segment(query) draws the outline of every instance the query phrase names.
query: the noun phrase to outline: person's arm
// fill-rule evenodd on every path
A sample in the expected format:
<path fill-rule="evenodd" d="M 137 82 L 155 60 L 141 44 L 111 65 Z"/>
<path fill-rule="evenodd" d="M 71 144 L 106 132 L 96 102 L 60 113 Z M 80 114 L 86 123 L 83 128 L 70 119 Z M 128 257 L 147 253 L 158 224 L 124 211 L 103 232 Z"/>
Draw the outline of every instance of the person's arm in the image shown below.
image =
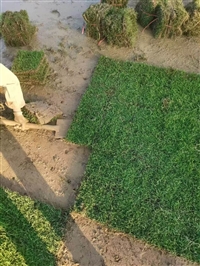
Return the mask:
<path fill-rule="evenodd" d="M 6 89 L 5 87 L 5 92 L 6 104 L 9 108 L 13 109 L 14 119 L 16 122 L 22 125 L 26 124 L 28 121 L 23 115 L 21 109 L 21 108 L 25 106 L 25 103 L 21 88 L 19 83 L 15 84 L 7 84 Z"/>
<path fill-rule="evenodd" d="M 21 109 L 21 108 L 25 106 L 25 102 L 24 99 L 19 80 L 18 79 L 14 73 L 4 66 L 5 65 L 0 64 L 0 86 L 3 86 L 6 100 L 6 104 L 9 108 L 13 109 L 15 120 L 16 122 L 21 124 L 23 125 L 28 122 L 23 116 Z"/>
<path fill-rule="evenodd" d="M 4 89 L 5 93 L 6 103 L 7 106 L 15 111 L 20 109 L 25 106 L 25 102 L 22 91 L 20 85 L 20 83 L 8 83 Z"/>

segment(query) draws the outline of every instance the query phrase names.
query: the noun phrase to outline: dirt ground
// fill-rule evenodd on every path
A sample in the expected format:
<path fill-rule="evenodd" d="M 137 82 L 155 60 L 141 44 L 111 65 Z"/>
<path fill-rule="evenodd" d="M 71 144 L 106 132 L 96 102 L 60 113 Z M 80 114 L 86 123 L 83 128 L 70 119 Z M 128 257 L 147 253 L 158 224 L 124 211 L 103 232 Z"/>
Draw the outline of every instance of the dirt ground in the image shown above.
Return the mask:
<path fill-rule="evenodd" d="M 119 49 L 107 46 L 104 42 L 99 47 L 95 42 L 81 33 L 83 21 L 81 14 L 92 2 L 60 1 L 24 1 L 1 2 L 1 12 L 6 10 L 17 11 L 25 8 L 28 12 L 31 20 L 38 28 L 38 32 L 29 49 L 44 49 L 48 57 L 51 67 L 55 71 L 52 80 L 44 87 L 31 87 L 24 89 L 25 101 L 43 100 L 61 109 L 65 118 L 71 121 L 82 96 L 87 87 L 94 69 L 101 54 L 118 59 L 134 61 L 142 60 L 150 64 L 165 67 L 170 67 L 191 72 L 200 73 L 200 39 L 178 38 L 174 40 L 154 40 L 149 31 L 142 32 L 140 28 L 140 34 L 134 49 Z M 20 193 L 64 209 L 70 208 L 73 204 L 82 179 L 90 152 L 87 148 L 68 143 L 64 140 L 55 140 L 54 133 L 40 130 L 31 130 L 23 132 L 12 128 L 1 126 L 0 131 L 1 148 L 0 153 L 0 175 L 0 184 Z M 64 265 L 97 266 L 103 265 L 110 266 L 119 265 L 123 266 L 172 265 L 177 266 L 196 265 L 162 251 L 126 235 L 108 230 L 101 225 L 73 212 L 67 225 L 66 236 L 58 255 L 58 266 Z M 10 67 L 17 50 L 12 48 L 6 48 L 1 39 L 0 50 L 2 63 Z M 130 1 L 130 7 L 136 3 Z"/>

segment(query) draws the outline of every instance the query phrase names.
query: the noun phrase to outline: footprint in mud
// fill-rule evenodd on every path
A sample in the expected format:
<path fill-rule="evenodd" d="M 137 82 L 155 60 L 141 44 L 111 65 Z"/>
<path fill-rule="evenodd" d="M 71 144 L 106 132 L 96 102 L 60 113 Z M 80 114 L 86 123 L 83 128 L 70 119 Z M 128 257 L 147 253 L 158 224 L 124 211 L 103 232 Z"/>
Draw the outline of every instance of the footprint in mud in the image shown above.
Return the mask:
<path fill-rule="evenodd" d="M 57 14 L 59 18 L 60 16 L 60 12 L 57 10 L 52 10 L 51 13 L 53 14 Z"/>

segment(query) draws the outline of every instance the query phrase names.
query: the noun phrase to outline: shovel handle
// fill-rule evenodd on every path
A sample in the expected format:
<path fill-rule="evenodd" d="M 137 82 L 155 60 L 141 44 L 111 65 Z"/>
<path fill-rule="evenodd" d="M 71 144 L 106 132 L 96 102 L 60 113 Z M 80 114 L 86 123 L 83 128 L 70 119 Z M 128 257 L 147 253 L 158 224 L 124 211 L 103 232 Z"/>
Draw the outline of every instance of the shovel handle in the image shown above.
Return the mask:
<path fill-rule="evenodd" d="M 14 121 L 1 118 L 0 119 L 0 125 L 4 125 L 13 126 L 19 125 L 20 124 Z"/>
<path fill-rule="evenodd" d="M 45 130 L 56 131 L 58 130 L 58 126 L 57 125 L 53 126 L 55 125 L 43 125 L 37 124 L 27 123 L 21 128 L 26 129 L 41 129 Z M 5 119 L 4 118 L 0 118 L 0 125 L 13 126 L 19 126 L 20 124 L 14 121 Z"/>
<path fill-rule="evenodd" d="M 58 130 L 58 126 L 56 125 L 44 125 L 36 124 L 28 123 L 24 125 L 24 128 L 27 129 L 41 129 L 45 130 L 56 131 Z"/>

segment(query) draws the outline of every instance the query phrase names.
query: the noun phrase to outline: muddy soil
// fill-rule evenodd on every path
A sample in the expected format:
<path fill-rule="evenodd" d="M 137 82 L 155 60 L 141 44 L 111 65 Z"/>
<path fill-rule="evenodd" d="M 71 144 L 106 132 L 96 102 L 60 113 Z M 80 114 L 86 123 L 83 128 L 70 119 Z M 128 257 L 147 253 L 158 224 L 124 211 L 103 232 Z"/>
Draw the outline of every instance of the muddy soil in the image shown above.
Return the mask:
<path fill-rule="evenodd" d="M 1 12 L 6 10 L 17 11 L 25 8 L 28 12 L 31 20 L 38 28 L 37 34 L 30 46 L 24 49 L 44 49 L 54 73 L 45 87 L 27 87 L 23 90 L 26 102 L 43 100 L 61 109 L 64 118 L 72 120 L 78 105 L 87 87 L 100 55 L 104 55 L 117 59 L 135 61 L 143 61 L 149 64 L 165 67 L 170 67 L 190 72 L 200 73 L 200 39 L 180 38 L 173 40 L 156 40 L 151 36 L 151 32 L 147 30 L 143 32 L 139 27 L 140 33 L 134 49 L 119 49 L 110 47 L 103 43 L 99 46 L 92 40 L 81 33 L 83 22 L 82 13 L 93 2 L 63 1 L 27 1 L 6 1 L 1 3 Z M 0 184 L 20 193 L 64 209 L 67 209 L 72 206 L 76 197 L 77 190 L 81 182 L 90 152 L 87 148 L 68 143 L 64 140 L 55 140 L 54 133 L 40 130 L 31 130 L 23 132 L 14 129 L 1 126 L 0 131 L 1 148 L 0 153 L 1 162 L 0 169 Z M 194 264 L 172 256 L 125 235 L 110 231 L 90 220 L 77 214 L 73 214 L 67 226 L 66 240 L 58 255 L 59 259 L 58 265 L 134 265 L 192 265 Z M 1 39 L 0 46 L 1 62 L 10 68 L 18 49 L 7 48 Z M 135 6 L 134 2 L 130 0 L 130 6 Z"/>

